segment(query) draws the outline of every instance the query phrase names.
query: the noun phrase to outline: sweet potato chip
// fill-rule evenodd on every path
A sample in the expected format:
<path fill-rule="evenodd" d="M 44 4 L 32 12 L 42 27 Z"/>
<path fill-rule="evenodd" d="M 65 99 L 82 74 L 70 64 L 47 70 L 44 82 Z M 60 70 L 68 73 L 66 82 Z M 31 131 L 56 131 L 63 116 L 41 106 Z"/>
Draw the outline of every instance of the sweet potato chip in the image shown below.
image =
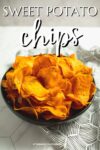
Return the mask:
<path fill-rule="evenodd" d="M 17 111 L 22 111 L 26 113 L 31 115 L 35 115 L 35 116 L 38 120 L 38 114 L 34 108 L 32 107 L 22 107 L 18 108 L 14 107 L 14 110 Z"/>
<path fill-rule="evenodd" d="M 34 64 L 33 65 L 33 75 L 35 75 L 36 76 L 40 69 L 52 66 L 56 65 L 56 58 L 54 56 L 50 55 L 40 55 L 36 57 L 35 60 Z"/>
<path fill-rule="evenodd" d="M 63 79 L 59 81 L 58 86 L 61 90 L 62 92 L 63 90 L 64 95 L 67 96 L 67 94 L 71 92 L 72 90 L 72 84 L 69 79 Z"/>
<path fill-rule="evenodd" d="M 8 88 L 13 88 L 11 89 L 15 88 L 15 86 L 13 80 L 14 74 L 14 70 L 10 70 L 10 71 L 6 73 L 6 80 L 7 82 L 6 83 L 8 84 Z"/>
<path fill-rule="evenodd" d="M 63 92 L 60 92 L 55 95 L 55 96 L 48 98 L 46 102 L 44 103 L 47 105 L 51 106 L 55 106 L 58 105 L 56 106 L 60 105 L 64 105 L 65 96 L 64 96 Z"/>
<path fill-rule="evenodd" d="M 46 88 L 51 88 L 57 86 L 59 82 L 62 78 L 62 76 L 61 76 L 59 68 L 54 66 L 49 66 L 51 67 L 48 67 L 40 69 L 39 73 L 37 75 L 38 78 L 41 82 Z"/>
<path fill-rule="evenodd" d="M 13 65 L 14 68 L 18 68 L 31 67 L 32 69 L 33 66 L 35 57 L 31 56 L 16 56 L 16 59 L 14 64 Z"/>
<path fill-rule="evenodd" d="M 60 67 L 62 74 L 64 78 L 69 78 L 73 77 L 74 73 L 72 69 L 70 64 L 67 63 L 65 57 L 60 57 L 62 58 L 58 57 L 57 60 L 58 66 Z"/>
<path fill-rule="evenodd" d="M 23 75 L 22 70 L 18 69 L 14 70 L 9 70 L 11 71 L 7 72 L 6 77 L 7 81 L 6 79 L 7 82 L 6 83 L 8 86 L 8 88 L 15 89 L 17 89 L 20 93 L 21 83 L 22 85 Z"/>
<path fill-rule="evenodd" d="M 74 72 L 75 73 L 82 72 L 84 74 L 91 74 L 92 73 L 92 69 L 84 65 L 81 61 L 77 59 L 75 55 L 70 55 L 72 56 L 66 57 L 66 63 L 71 67 Z"/>
<path fill-rule="evenodd" d="M 39 107 L 35 108 L 37 112 L 41 114 L 41 113 L 45 112 L 49 112 L 54 116 L 56 117 L 54 118 L 65 119 L 68 114 L 68 111 L 66 107 L 64 106 L 57 106 L 53 107 L 49 106 L 42 106 L 44 107 Z M 52 117 L 52 119 L 53 119 L 53 118 Z"/>
<path fill-rule="evenodd" d="M 22 97 L 26 98 L 27 97 L 32 96 L 41 101 L 47 99 L 49 95 L 48 94 L 48 90 L 44 88 L 40 82 L 35 78 L 37 77 L 31 76 L 26 76 L 23 81 L 22 86 L 22 90 L 21 91 Z"/>
<path fill-rule="evenodd" d="M 23 80 L 23 74 L 22 70 L 17 70 L 19 69 L 15 70 L 14 75 L 13 81 L 15 85 L 15 88 L 18 89 L 18 90 L 20 94 L 21 87 Z"/>
<path fill-rule="evenodd" d="M 90 75 L 80 73 L 78 74 L 73 78 L 72 83 L 73 81 L 72 88 L 72 93 L 68 94 L 67 97 L 69 97 L 72 101 L 73 99 L 74 103 L 80 102 L 83 106 L 87 105 L 88 103 L 90 92 L 90 90 L 92 82 L 92 76 Z"/>
<path fill-rule="evenodd" d="M 13 65 L 11 70 L 6 73 L 6 79 L 2 81 L 2 85 L 5 89 L 7 91 L 7 95 L 12 104 L 15 111 L 20 111 L 26 113 L 24 114 L 32 115 L 38 119 L 40 118 L 44 118 L 45 120 L 56 119 L 63 120 L 69 117 L 71 114 L 70 112 L 75 109 L 81 109 L 87 105 L 90 101 L 94 94 L 95 94 L 96 90 L 95 84 L 93 83 L 92 70 L 92 69 L 83 64 L 81 61 L 77 59 L 75 55 L 67 56 L 66 57 L 62 56 L 58 57 L 55 55 L 45 54 L 36 56 L 17 56 L 14 64 Z"/>

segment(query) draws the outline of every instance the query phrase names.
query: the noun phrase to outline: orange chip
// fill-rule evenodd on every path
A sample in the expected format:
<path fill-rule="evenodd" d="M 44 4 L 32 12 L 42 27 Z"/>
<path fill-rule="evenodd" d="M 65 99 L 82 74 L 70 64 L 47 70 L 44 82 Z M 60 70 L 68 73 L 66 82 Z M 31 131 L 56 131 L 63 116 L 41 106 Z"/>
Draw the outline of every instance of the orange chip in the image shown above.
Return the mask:
<path fill-rule="evenodd" d="M 14 70 L 10 70 L 9 72 L 7 72 L 6 76 L 8 87 L 9 88 L 14 89 L 18 89 L 19 93 L 20 92 L 21 84 L 22 84 L 23 76 L 22 70 L 18 69 Z"/>
<path fill-rule="evenodd" d="M 10 71 L 6 73 L 6 77 L 8 86 L 8 88 L 13 88 L 11 89 L 15 88 L 15 86 L 13 82 L 14 72 L 14 70 L 10 70 Z"/>
<path fill-rule="evenodd" d="M 13 81 L 15 85 L 15 86 L 18 90 L 20 94 L 20 92 L 23 80 L 23 74 L 22 70 L 17 70 L 19 69 L 15 70 L 14 74 L 14 78 Z"/>
<path fill-rule="evenodd" d="M 69 78 L 73 77 L 74 73 L 71 67 L 71 65 L 69 65 L 66 61 L 65 57 L 58 57 L 57 60 L 58 66 L 60 67 L 62 74 L 64 78 Z"/>
<path fill-rule="evenodd" d="M 58 86 L 63 92 L 65 96 L 68 96 L 66 95 L 72 91 L 72 84 L 69 79 L 63 79 L 59 81 Z"/>
<path fill-rule="evenodd" d="M 64 96 L 63 92 L 58 92 L 60 93 L 56 93 L 56 95 L 47 99 L 45 103 L 45 104 L 50 106 L 63 105 L 64 103 L 65 96 Z"/>
<path fill-rule="evenodd" d="M 26 112 L 26 113 L 31 115 L 35 115 L 35 116 L 38 120 L 38 114 L 34 108 L 32 107 L 22 107 L 18 108 L 14 107 L 14 110 L 18 111 L 22 111 Z"/>
<path fill-rule="evenodd" d="M 37 112 L 41 114 L 41 113 L 45 112 L 49 112 L 53 115 L 52 118 L 52 120 L 54 115 L 54 118 L 65 119 L 66 118 L 68 114 L 68 110 L 67 110 L 66 106 L 57 106 L 53 107 L 47 106 L 43 106 L 35 108 Z"/>
<path fill-rule="evenodd" d="M 48 94 L 48 90 L 44 88 L 40 82 L 35 78 L 37 77 L 31 76 L 28 76 L 24 77 L 24 79 L 22 85 L 22 90 L 21 91 L 22 97 L 26 98 L 30 96 L 32 96 L 41 101 L 47 99 L 49 95 Z"/>
<path fill-rule="evenodd" d="M 74 72 L 75 73 L 82 72 L 84 74 L 91 74 L 92 73 L 92 69 L 83 64 L 80 60 L 77 59 L 75 55 L 70 55 L 72 56 L 66 57 L 66 63 L 70 65 L 70 66 Z"/>
<path fill-rule="evenodd" d="M 27 66 L 32 68 L 33 66 L 35 57 L 31 56 L 16 56 L 16 59 L 14 64 L 13 65 L 14 68 L 22 68 L 27 67 Z"/>
<path fill-rule="evenodd" d="M 91 75 L 83 74 L 80 73 L 78 74 L 73 78 L 72 83 L 73 81 L 72 88 L 73 89 L 72 93 L 68 94 L 67 97 L 68 97 L 74 101 L 74 103 L 78 101 L 79 102 L 84 106 L 88 104 L 89 97 L 90 93 L 90 91 L 92 80 L 92 76 Z"/>
<path fill-rule="evenodd" d="M 40 69 L 39 73 L 37 75 L 38 78 L 46 88 L 50 88 L 54 87 L 58 85 L 60 79 L 61 81 L 62 77 L 63 76 L 61 76 L 59 68 L 58 68 L 54 66 L 49 66 L 51 67 L 48 67 Z"/>
<path fill-rule="evenodd" d="M 33 75 L 35 75 L 36 76 L 40 69 L 43 68 L 44 68 L 56 65 L 56 60 L 54 56 L 50 55 L 40 55 L 36 57 L 33 65 Z"/>

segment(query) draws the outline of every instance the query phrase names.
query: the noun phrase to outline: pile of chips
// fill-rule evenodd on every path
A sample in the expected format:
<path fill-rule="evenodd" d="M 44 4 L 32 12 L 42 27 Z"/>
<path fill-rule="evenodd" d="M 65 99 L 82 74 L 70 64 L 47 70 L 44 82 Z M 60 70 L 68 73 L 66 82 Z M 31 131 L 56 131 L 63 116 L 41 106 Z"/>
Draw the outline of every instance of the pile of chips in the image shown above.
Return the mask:
<path fill-rule="evenodd" d="M 94 94 L 96 90 L 93 80 L 92 73 L 92 69 L 84 65 L 81 61 L 77 59 L 75 55 L 67 56 L 63 56 L 57 57 L 56 55 L 46 54 L 42 54 L 44 55 L 30 56 L 17 56 L 11 70 L 6 73 L 6 79 L 2 81 L 2 85 L 5 89 L 7 92 L 7 97 L 8 95 L 10 101 L 12 101 L 13 107 L 15 111 L 22 111 L 30 115 L 34 115 L 37 119 L 42 118 L 46 120 L 55 119 L 63 120 L 69 117 L 70 115 L 70 111 L 72 110 L 81 109 L 84 107 L 86 107 Z"/>

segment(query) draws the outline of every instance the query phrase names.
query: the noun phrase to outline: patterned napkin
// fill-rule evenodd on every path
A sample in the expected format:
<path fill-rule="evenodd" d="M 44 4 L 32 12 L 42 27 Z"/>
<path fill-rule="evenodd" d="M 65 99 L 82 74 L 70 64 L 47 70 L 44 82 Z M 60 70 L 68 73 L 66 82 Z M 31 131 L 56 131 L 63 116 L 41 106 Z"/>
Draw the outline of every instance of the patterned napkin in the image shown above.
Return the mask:
<path fill-rule="evenodd" d="M 92 49 L 90 50 L 92 51 L 87 51 L 81 48 L 79 48 L 76 50 L 76 54 L 78 58 L 84 62 L 84 63 L 93 68 L 93 74 L 95 81 L 97 89 L 96 95 L 93 103 L 90 107 L 80 118 L 75 121 L 61 125 L 58 125 L 50 127 L 41 127 L 41 130 L 54 142 L 57 149 L 64 150 L 100 150 L 100 49 L 96 47 Z"/>
<path fill-rule="evenodd" d="M 48 137 L 50 138 L 53 143 L 50 145 L 54 145 L 57 149 L 64 150 L 100 150 L 100 48 L 96 47 L 93 48 L 89 51 L 85 50 L 80 47 L 77 47 L 75 50 L 75 47 L 70 47 L 65 50 L 64 48 L 62 51 L 61 51 L 63 55 L 68 55 L 72 53 L 76 53 L 77 57 L 87 65 L 93 68 L 93 74 L 97 89 L 97 91 L 93 103 L 90 107 L 80 118 L 75 121 L 61 125 L 58 125 L 50 127 L 40 127 L 42 132 Z M 41 50 L 30 50 L 26 52 L 26 54 L 21 51 L 16 54 L 19 55 L 36 55 L 41 53 L 55 53 L 55 47 L 51 48 L 49 48 Z"/>

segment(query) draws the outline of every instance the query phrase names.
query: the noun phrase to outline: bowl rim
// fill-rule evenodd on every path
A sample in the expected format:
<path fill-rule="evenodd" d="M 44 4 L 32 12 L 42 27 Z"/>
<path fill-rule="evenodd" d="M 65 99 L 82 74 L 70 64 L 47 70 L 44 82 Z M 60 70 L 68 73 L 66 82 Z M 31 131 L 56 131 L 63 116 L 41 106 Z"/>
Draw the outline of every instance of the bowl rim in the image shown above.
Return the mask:
<path fill-rule="evenodd" d="M 24 112 L 19 111 L 15 111 L 11 105 L 9 99 L 7 97 L 7 92 L 6 92 L 4 87 L 1 85 L 1 93 L 6 104 L 13 113 L 17 116 L 25 121 L 29 122 L 33 124 L 45 126 L 49 126 L 62 124 L 71 122 L 75 120 L 80 116 L 89 108 L 92 103 L 90 103 L 85 107 L 79 110 L 79 113 L 77 110 L 77 113 L 68 118 L 67 118 L 63 120 L 54 120 L 54 119 L 52 120 L 38 119 L 35 118 L 35 116 L 31 116 L 24 114 Z M 6 73 L 12 69 L 12 67 L 11 67 L 8 69 L 7 70 L 3 76 L 1 80 L 1 83 L 6 77 Z M 94 94 L 91 99 L 90 102 L 93 102 L 95 95 L 96 94 Z M 93 82 L 95 83 L 94 79 L 93 77 Z"/>

